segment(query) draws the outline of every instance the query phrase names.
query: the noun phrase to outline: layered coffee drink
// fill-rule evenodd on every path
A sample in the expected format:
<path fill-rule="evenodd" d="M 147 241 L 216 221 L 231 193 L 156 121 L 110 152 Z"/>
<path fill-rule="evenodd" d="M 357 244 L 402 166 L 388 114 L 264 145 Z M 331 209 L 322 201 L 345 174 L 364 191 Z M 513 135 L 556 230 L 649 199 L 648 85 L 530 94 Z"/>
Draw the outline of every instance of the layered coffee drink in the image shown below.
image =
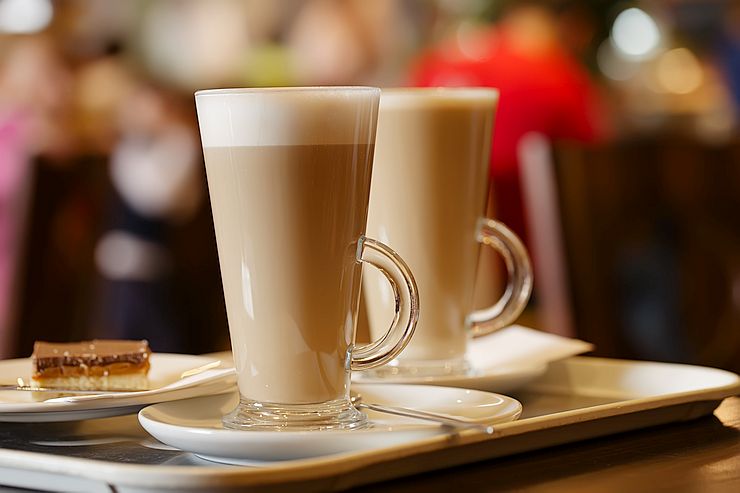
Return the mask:
<path fill-rule="evenodd" d="M 281 429 L 304 430 L 363 427 L 367 418 L 352 406 L 349 399 L 350 370 L 375 367 L 395 357 L 408 341 L 418 314 L 418 299 L 405 265 L 392 251 L 365 236 L 379 94 L 376 88 L 327 88 L 221 89 L 197 92 L 196 100 L 232 346 L 241 397 L 239 406 L 222 420 L 227 428 L 268 430 Z M 363 262 L 379 261 L 394 284 L 413 288 L 401 289 L 401 302 L 388 312 L 396 322 L 383 340 L 393 344 L 354 346 Z"/>
<path fill-rule="evenodd" d="M 361 265 L 355 261 L 356 241 L 364 231 L 370 182 L 370 168 L 367 164 L 372 158 L 372 146 L 366 143 L 360 145 L 342 144 L 206 147 L 204 151 L 230 326 L 243 328 L 231 332 L 233 346 L 243 348 L 241 353 L 239 386 L 245 394 L 257 400 L 310 403 L 329 400 L 342 393 L 349 384 L 344 368 L 356 318 L 357 302 L 352 285 L 360 282 Z M 289 358 L 275 358 L 276 354 L 289 352 Z"/>
<path fill-rule="evenodd" d="M 500 224 L 484 228 L 484 214 L 489 184 L 488 168 L 494 116 L 499 95 L 494 89 L 407 89 L 383 90 L 380 107 L 376 152 L 367 233 L 391 244 L 409 263 L 417 280 L 424 305 L 414 339 L 395 364 L 397 368 L 407 367 L 413 375 L 466 372 L 465 356 L 468 340 L 474 333 L 470 330 L 474 286 L 480 245 L 485 242 L 499 250 L 518 269 L 528 262 L 502 242 L 507 240 L 499 234 Z M 365 272 L 364 289 L 371 335 L 375 336 L 387 323 L 388 311 L 393 302 L 392 293 L 377 273 Z M 509 315 L 522 309 L 522 288 L 511 285 L 516 307 L 504 299 Z M 497 308 L 492 314 L 478 316 L 488 323 L 502 314 Z M 518 270 L 512 277 L 522 277 Z M 487 236 L 489 228 L 495 236 Z"/>

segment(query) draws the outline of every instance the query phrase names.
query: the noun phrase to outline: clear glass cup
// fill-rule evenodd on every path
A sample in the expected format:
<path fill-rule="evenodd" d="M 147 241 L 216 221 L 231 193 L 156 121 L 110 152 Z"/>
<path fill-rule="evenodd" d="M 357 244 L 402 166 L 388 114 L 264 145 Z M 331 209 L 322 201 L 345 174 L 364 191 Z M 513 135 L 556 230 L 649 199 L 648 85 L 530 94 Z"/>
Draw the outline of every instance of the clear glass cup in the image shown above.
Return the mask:
<path fill-rule="evenodd" d="M 484 216 L 489 185 L 489 159 L 494 116 L 498 98 L 497 90 L 478 88 L 383 89 L 381 97 L 374 171 L 367 230 L 370 235 L 393 245 L 413 269 L 424 305 L 414 339 L 401 356 L 390 364 L 373 372 L 377 376 L 425 376 L 463 374 L 471 370 L 465 355 L 469 338 L 488 334 L 509 324 L 517 318 L 526 305 L 532 289 L 532 275 L 528 254 L 518 237 L 502 224 Z M 473 293 L 480 245 L 492 247 L 503 257 L 508 271 L 508 283 L 503 297 L 489 308 L 473 312 Z M 392 294 L 374 273 L 367 272 L 363 281 L 370 333 L 377 338 L 393 304 Z"/>
<path fill-rule="evenodd" d="M 320 87 L 210 90 L 198 91 L 195 97 L 204 154 L 232 346 L 241 397 L 238 407 L 222 419 L 226 428 L 248 430 L 290 430 L 351 429 L 366 426 L 366 416 L 353 407 L 349 399 L 350 371 L 377 367 L 395 358 L 410 340 L 418 318 L 418 297 L 414 278 L 405 263 L 386 245 L 364 236 L 367 215 L 380 89 L 365 87 Z M 373 343 L 365 345 L 354 344 L 363 262 L 377 268 L 387 280 L 396 301 L 389 310 L 394 322 Z"/>

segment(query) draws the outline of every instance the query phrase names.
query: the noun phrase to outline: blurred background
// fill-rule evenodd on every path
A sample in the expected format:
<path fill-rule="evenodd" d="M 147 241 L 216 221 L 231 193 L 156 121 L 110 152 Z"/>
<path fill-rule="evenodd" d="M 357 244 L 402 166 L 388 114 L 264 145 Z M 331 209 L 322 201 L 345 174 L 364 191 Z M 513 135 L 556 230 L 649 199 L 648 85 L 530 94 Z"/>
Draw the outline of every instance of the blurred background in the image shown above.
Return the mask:
<path fill-rule="evenodd" d="M 738 109 L 740 102 L 740 2 L 725 0 L 582 1 L 448 0 L 241 0 L 174 0 L 114 2 L 103 0 L 0 0 L 0 357 L 28 356 L 34 340 L 75 340 L 91 337 L 148 338 L 156 351 L 206 352 L 228 348 L 228 336 L 192 92 L 205 87 L 298 85 L 491 86 L 501 89 L 491 167 L 493 183 L 489 212 L 514 228 L 528 243 L 535 265 L 535 295 L 521 322 L 547 331 L 594 341 L 597 355 L 706 364 L 740 371 L 740 147 L 738 139 Z M 498 282 L 494 260 L 482 259 L 478 303 L 485 304 Z"/>

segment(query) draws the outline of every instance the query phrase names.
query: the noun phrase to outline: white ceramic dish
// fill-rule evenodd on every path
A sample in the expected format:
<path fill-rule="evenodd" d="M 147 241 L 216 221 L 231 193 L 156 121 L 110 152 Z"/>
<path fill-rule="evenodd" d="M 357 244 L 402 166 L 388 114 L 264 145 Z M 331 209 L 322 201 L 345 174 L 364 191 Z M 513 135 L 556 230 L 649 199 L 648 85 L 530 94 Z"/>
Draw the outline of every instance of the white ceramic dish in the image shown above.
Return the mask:
<path fill-rule="evenodd" d="M 211 358 L 188 355 L 153 353 L 151 357 L 151 368 L 149 373 L 150 391 L 139 393 L 125 393 L 118 395 L 106 394 L 105 398 L 89 396 L 83 399 L 55 399 L 47 401 L 35 401 L 33 392 L 23 391 L 0 391 L 0 422 L 43 422 L 70 421 L 105 417 L 133 413 L 147 405 L 179 399 L 226 392 L 234 389 L 235 375 L 230 372 L 220 372 L 217 377 L 201 381 L 196 385 L 170 389 L 162 388 L 180 380 L 183 373 L 218 361 Z M 31 372 L 31 360 L 26 358 L 0 361 L 0 382 L 13 383 L 19 377 L 29 382 Z"/>
<path fill-rule="evenodd" d="M 522 387 L 545 373 L 549 363 L 589 351 L 593 349 L 592 345 L 581 340 L 567 338 L 517 325 L 513 325 L 488 335 L 470 340 L 467 357 L 472 369 L 467 375 L 429 377 L 405 376 L 395 376 L 388 378 L 377 377 L 370 373 L 357 372 L 352 375 L 353 380 L 359 383 L 397 383 L 427 385 L 448 386 L 474 389 L 492 392 L 507 393 Z"/>
<path fill-rule="evenodd" d="M 547 369 L 547 363 L 531 364 L 532 365 L 523 364 L 516 366 L 508 366 L 497 368 L 478 368 L 474 366 L 468 374 L 462 375 L 430 376 L 419 377 L 411 376 L 397 376 L 390 378 L 375 377 L 370 374 L 357 373 L 352 375 L 354 382 L 365 384 L 401 384 L 428 385 L 463 388 L 492 392 L 507 392 L 521 387 L 545 373 Z"/>
<path fill-rule="evenodd" d="M 398 417 L 382 413 L 367 412 L 373 426 L 369 429 L 345 431 L 340 430 L 287 432 L 259 431 L 238 431 L 223 429 L 220 418 L 233 409 L 238 401 L 238 393 L 234 393 L 159 404 L 142 409 L 139 414 L 139 422 L 147 431 L 161 442 L 218 462 L 254 465 L 258 461 L 275 461 L 290 460 L 387 447 L 415 441 L 450 431 L 432 422 Z M 364 402 L 410 407 L 464 418 L 475 423 L 494 424 L 516 420 L 523 410 L 520 403 L 509 397 L 473 390 L 441 387 L 388 384 L 390 385 L 353 385 L 353 391 L 361 393 Z"/>

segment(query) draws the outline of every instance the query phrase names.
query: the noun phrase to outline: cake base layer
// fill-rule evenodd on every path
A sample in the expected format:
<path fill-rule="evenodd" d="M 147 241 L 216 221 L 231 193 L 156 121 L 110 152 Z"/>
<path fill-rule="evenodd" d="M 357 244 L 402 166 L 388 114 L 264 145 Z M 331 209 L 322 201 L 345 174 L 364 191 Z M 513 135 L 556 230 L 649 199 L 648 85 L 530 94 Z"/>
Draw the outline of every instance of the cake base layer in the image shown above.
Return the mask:
<path fill-rule="evenodd" d="M 54 378 L 34 378 L 31 385 L 42 388 L 54 388 L 76 390 L 146 390 L 150 387 L 146 374 L 141 373 L 139 374 L 116 375 L 100 376 L 85 376 Z"/>

